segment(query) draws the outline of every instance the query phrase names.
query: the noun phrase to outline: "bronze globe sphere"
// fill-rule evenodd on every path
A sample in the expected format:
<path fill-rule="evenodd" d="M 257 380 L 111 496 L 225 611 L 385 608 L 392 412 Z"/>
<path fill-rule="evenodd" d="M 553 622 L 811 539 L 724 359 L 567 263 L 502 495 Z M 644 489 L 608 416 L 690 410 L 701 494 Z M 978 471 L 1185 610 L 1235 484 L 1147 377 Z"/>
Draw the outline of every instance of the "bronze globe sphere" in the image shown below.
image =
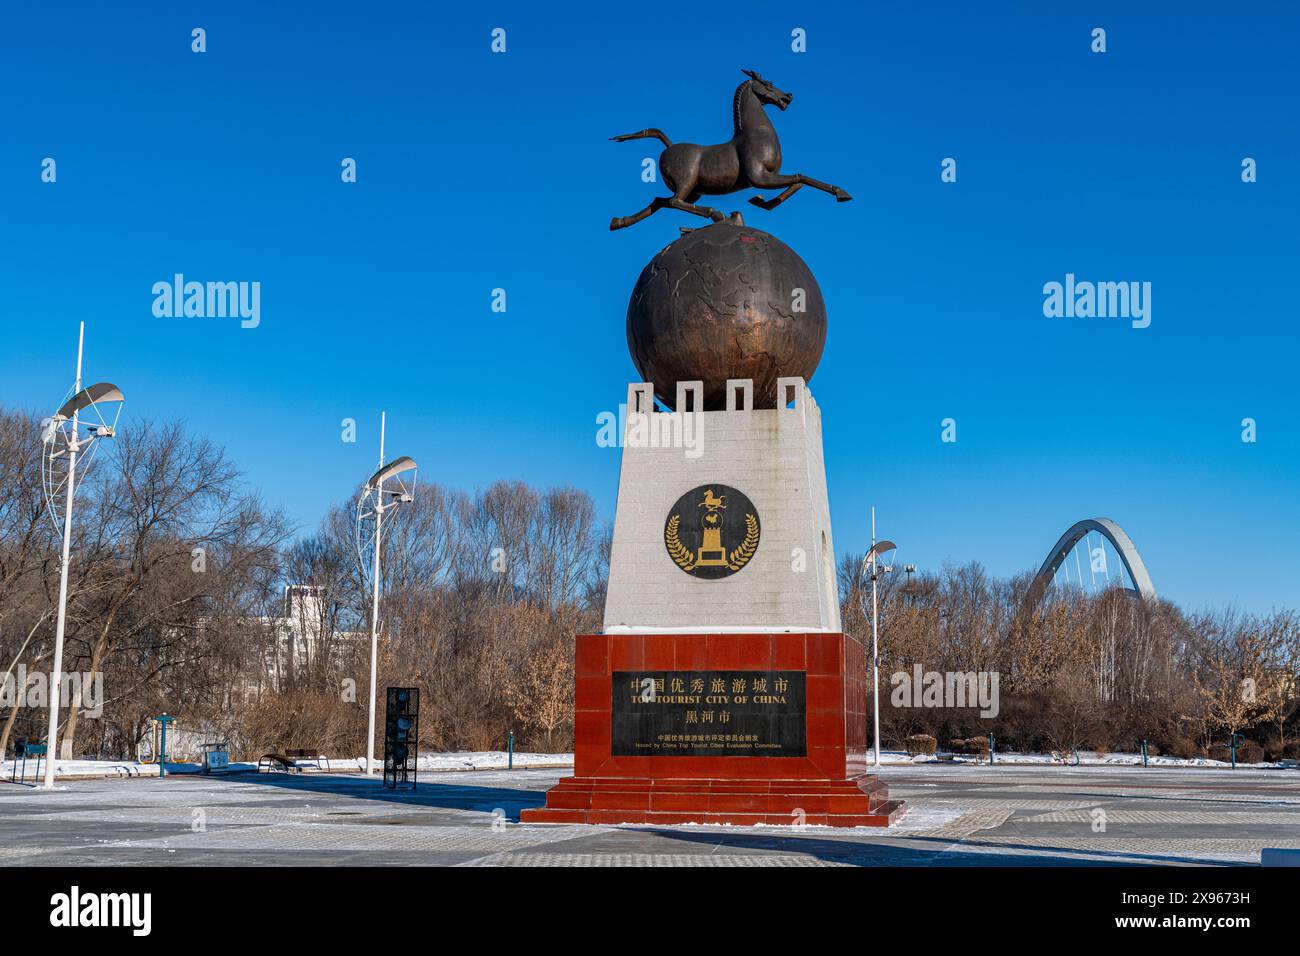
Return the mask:
<path fill-rule="evenodd" d="M 798 376 L 810 381 L 822 354 L 826 337 L 826 313 L 821 291 L 809 268 L 793 250 L 767 232 L 726 221 L 689 232 L 660 251 L 643 270 L 633 290 L 627 311 L 628 348 L 642 381 L 653 383 L 657 399 L 670 409 L 675 407 L 677 382 L 704 381 L 704 410 L 725 409 L 725 387 L 727 379 L 753 379 L 754 408 L 775 408 L 777 378 Z"/>

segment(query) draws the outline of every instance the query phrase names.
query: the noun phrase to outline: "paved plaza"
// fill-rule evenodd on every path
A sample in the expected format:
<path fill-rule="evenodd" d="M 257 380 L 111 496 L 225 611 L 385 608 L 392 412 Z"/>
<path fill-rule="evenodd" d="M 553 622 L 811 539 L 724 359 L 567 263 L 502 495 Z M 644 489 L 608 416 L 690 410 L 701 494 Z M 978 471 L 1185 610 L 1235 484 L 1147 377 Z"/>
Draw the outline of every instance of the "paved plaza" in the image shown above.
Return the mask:
<path fill-rule="evenodd" d="M 65 782 L 53 793 L 15 785 L 0 785 L 0 865 L 324 865 L 337 864 L 561 866 L 615 865 L 755 866 L 888 865 L 925 866 L 1000 865 L 1257 865 L 1262 847 L 1300 848 L 1300 771 L 1257 770 L 948 766 L 885 767 L 891 794 L 907 801 L 908 813 L 889 831 L 869 829 L 519 825 L 519 810 L 542 804 L 544 791 L 567 770 L 482 771 L 426 774 L 417 793 L 384 791 L 376 781 L 349 774 L 190 776 Z"/>

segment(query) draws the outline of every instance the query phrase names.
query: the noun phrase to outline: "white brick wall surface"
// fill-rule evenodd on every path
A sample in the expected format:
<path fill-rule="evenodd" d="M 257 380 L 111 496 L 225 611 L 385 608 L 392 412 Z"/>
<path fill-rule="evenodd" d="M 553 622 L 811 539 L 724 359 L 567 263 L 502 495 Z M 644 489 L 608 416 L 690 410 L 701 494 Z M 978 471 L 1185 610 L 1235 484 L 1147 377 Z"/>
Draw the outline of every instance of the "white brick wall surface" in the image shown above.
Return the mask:
<path fill-rule="evenodd" d="M 606 629 L 706 629 L 841 630 L 824 466 L 819 409 L 802 379 L 783 379 L 781 383 L 793 393 L 794 408 L 752 409 L 737 396 L 737 411 L 692 412 L 703 445 L 696 451 L 682 448 L 634 447 L 630 441 L 623 449 L 604 623 Z M 676 500 L 695 487 L 712 483 L 728 484 L 748 496 L 758 511 L 762 531 L 758 551 L 745 567 L 724 579 L 698 579 L 676 567 L 664 546 L 664 525 Z M 625 437 L 635 434 L 634 407 L 630 405 Z M 798 570 L 798 549 L 802 550 L 803 571 Z"/>

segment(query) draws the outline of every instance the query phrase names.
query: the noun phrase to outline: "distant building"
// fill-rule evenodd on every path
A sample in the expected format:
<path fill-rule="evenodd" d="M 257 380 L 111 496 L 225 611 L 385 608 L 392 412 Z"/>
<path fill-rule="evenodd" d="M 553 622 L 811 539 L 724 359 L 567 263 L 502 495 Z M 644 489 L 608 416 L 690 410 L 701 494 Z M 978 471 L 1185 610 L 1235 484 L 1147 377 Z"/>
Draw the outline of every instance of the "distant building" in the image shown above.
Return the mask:
<path fill-rule="evenodd" d="M 269 626 L 273 637 L 266 649 L 265 672 L 273 688 L 284 690 L 321 673 L 339 653 L 363 636 L 360 632 L 338 631 L 324 586 L 298 584 L 285 587 L 281 616 L 262 620 Z"/>

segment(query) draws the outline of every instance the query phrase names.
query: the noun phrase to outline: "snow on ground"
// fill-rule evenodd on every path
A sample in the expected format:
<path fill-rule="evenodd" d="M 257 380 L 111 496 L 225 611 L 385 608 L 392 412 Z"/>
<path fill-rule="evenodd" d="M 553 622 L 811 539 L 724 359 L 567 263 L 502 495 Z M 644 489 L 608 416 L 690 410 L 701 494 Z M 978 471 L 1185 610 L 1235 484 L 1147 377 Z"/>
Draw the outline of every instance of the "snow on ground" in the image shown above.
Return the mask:
<path fill-rule="evenodd" d="M 157 776 L 157 764 L 134 761 L 114 761 L 80 758 L 56 763 L 56 777 L 60 779 Z M 505 770 L 509 764 L 509 755 L 504 751 L 426 753 L 419 756 L 418 769 L 422 772 Z M 932 756 L 911 757 L 902 751 L 881 751 L 881 765 L 894 767 L 938 763 L 955 766 L 987 765 L 987 761 L 969 755 L 957 755 L 947 762 Z M 515 752 L 512 766 L 519 769 L 572 767 L 573 755 L 569 753 L 548 754 Z M 1142 766 L 1140 754 L 1080 752 L 1077 756 L 1078 765 L 1092 767 Z M 995 755 L 995 765 L 1036 766 L 1062 766 L 1064 761 L 1049 754 L 999 753 Z M 1187 759 L 1165 756 L 1149 757 L 1149 766 L 1167 768 L 1228 768 L 1231 762 L 1199 758 Z M 329 759 L 328 766 L 334 772 L 360 772 L 364 770 L 365 757 Z M 1274 763 L 1239 764 L 1240 769 L 1297 769 L 1297 760 Z M 198 773 L 202 769 L 198 763 L 167 763 L 167 773 Z M 0 761 L 0 781 L 7 782 L 14 773 L 14 760 Z M 35 758 L 26 762 L 25 781 L 38 783 Z M 298 765 L 307 769 L 324 769 L 324 761 L 298 760 Z M 230 771 L 254 771 L 257 764 L 231 762 Z M 1067 765 L 1075 765 L 1075 758 L 1072 754 Z"/>
<path fill-rule="evenodd" d="M 1141 754 L 1125 753 L 1108 753 L 1100 754 L 1088 751 L 1081 751 L 1063 758 L 1051 754 L 1000 752 L 995 753 L 995 764 L 1058 766 L 1069 765 L 1098 766 L 1142 766 Z M 891 766 L 943 763 L 958 765 L 988 765 L 987 759 L 965 754 L 945 754 L 942 759 L 936 756 L 910 755 L 903 751 L 881 751 L 881 764 Z M 1232 762 L 1200 758 L 1185 759 L 1168 756 L 1150 756 L 1148 766 L 1173 767 L 1230 767 Z M 1259 768 L 1274 768 L 1297 765 L 1295 760 L 1278 763 L 1263 762 L 1247 765 L 1239 762 L 1239 766 Z M 868 750 L 868 760 L 873 755 Z"/>
<path fill-rule="evenodd" d="M 56 778 L 139 776 L 146 774 L 157 775 L 158 771 L 156 765 L 143 765 L 134 761 L 107 761 L 80 758 L 73 760 L 61 760 L 56 763 Z M 0 781 L 22 780 L 28 783 L 40 782 L 43 778 L 45 770 L 44 758 L 41 759 L 39 777 L 37 773 L 37 760 L 29 757 L 26 762 L 9 760 L 0 762 Z M 168 763 L 168 771 L 185 772 L 186 765 Z M 15 776 L 15 763 L 17 763 L 17 771 L 21 776 Z"/>
<path fill-rule="evenodd" d="M 1081 751 L 1060 757 L 1050 754 L 997 752 L 994 756 L 995 764 L 1110 766 L 1141 766 L 1144 760 L 1140 754 L 1122 753 L 1096 753 L 1089 751 Z M 1232 767 L 1232 762 L 1203 758 L 1181 758 L 1160 755 L 1148 757 L 1148 765 L 1154 767 Z M 910 763 L 915 764 L 941 762 L 937 757 L 929 756 L 910 757 L 901 752 L 882 753 L 882 763 Z M 1299 765 L 1294 759 L 1278 762 L 1263 762 L 1248 764 L 1238 761 L 1238 766 L 1259 769 L 1295 768 Z M 968 755 L 953 755 L 951 762 L 987 765 L 987 760 Z"/>
<path fill-rule="evenodd" d="M 509 765 L 509 755 L 505 752 L 456 752 L 421 754 L 418 759 L 418 771 L 446 771 L 504 769 Z M 514 768 L 571 767 L 573 763 L 573 753 L 547 754 L 514 752 L 513 763 Z M 329 759 L 330 766 L 335 770 L 364 771 L 365 757 L 342 760 Z"/>
<path fill-rule="evenodd" d="M 59 760 L 56 764 L 56 779 L 157 776 L 159 771 L 156 763 L 142 763 L 138 761 L 108 761 L 80 758 L 72 760 Z M 507 752 L 449 752 L 419 755 L 418 770 L 424 772 L 505 769 L 511 764 Z M 516 768 L 563 768 L 572 766 L 573 754 L 547 754 L 515 752 L 512 765 Z M 329 769 L 336 772 L 362 772 L 365 766 L 365 757 L 329 759 Z M 166 769 L 168 773 L 199 773 L 202 769 L 199 763 L 168 763 Z M 14 760 L 0 761 L 0 781 L 8 782 L 14 773 Z M 35 757 L 26 761 L 24 780 L 29 783 L 38 782 Z M 229 771 L 255 771 L 257 764 L 252 762 L 230 762 Z M 309 769 L 317 768 L 317 760 L 299 760 L 297 765 Z M 19 761 L 18 771 L 23 771 L 23 764 Z M 376 757 L 377 764 L 382 764 L 382 758 Z M 319 769 L 325 768 L 322 760 Z"/>

